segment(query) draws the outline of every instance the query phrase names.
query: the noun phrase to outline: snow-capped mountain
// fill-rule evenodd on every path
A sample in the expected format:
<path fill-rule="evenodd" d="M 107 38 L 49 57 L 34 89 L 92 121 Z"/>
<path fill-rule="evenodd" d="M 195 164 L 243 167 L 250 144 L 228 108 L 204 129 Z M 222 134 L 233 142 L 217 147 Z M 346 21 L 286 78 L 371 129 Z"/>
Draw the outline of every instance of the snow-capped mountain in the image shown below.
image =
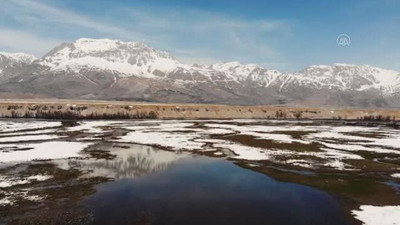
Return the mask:
<path fill-rule="evenodd" d="M 366 65 L 359 66 L 346 64 L 335 64 L 330 66 L 326 66 L 322 65 L 318 66 L 312 66 L 306 69 L 301 72 L 300 80 L 304 82 L 311 81 L 321 88 L 337 89 L 342 90 L 358 90 L 360 91 L 372 88 L 379 89 L 385 92 L 392 93 L 399 84 L 399 72 L 379 68 Z"/>
<path fill-rule="evenodd" d="M 400 83 L 400 73 L 366 65 L 356 65 L 340 64 L 311 66 L 297 73 L 290 74 L 264 68 L 254 64 L 243 64 L 236 62 L 217 63 L 212 65 L 188 65 L 181 62 L 169 53 L 154 49 L 142 43 L 134 42 L 123 42 L 118 40 L 81 38 L 72 43 L 65 43 L 55 48 L 43 57 L 36 60 L 31 56 L 24 54 L 0 54 L 0 68 L 7 79 L 0 79 L 0 92 L 20 92 L 46 95 L 50 97 L 69 98 L 114 99 L 173 102 L 199 102 L 237 104 L 308 104 L 325 105 L 399 107 Z"/>
<path fill-rule="evenodd" d="M 4 73 L 8 70 L 11 70 L 15 68 L 16 67 L 20 67 L 24 65 L 32 63 L 35 59 L 36 58 L 32 55 L 23 53 L 12 53 L 0 52 L 0 75 Z"/>
<path fill-rule="evenodd" d="M 38 64 L 48 67 L 53 71 L 66 71 L 78 73 L 82 70 L 100 70 L 113 72 L 117 73 L 121 76 L 129 76 L 133 75 L 154 78 L 156 71 L 169 72 L 179 67 L 185 66 L 167 52 L 159 51 L 149 47 L 143 43 L 133 42 L 124 42 L 115 40 L 103 39 L 92 39 L 82 38 L 72 43 L 64 44 L 54 49 L 45 56 L 37 61 Z"/>
<path fill-rule="evenodd" d="M 239 82 L 247 80 L 255 81 L 262 86 L 267 87 L 273 82 L 280 76 L 283 74 L 278 71 L 274 70 L 268 70 L 259 66 L 255 64 L 246 64 L 244 65 L 239 62 L 235 61 L 236 62 L 230 62 L 213 64 L 208 68 L 225 73 L 231 79 Z"/>
<path fill-rule="evenodd" d="M 45 67 L 50 71 L 57 73 L 66 71 L 77 74 L 89 71 L 104 71 L 116 74 L 120 77 L 127 77 L 134 76 L 144 78 L 166 78 L 168 75 L 174 78 L 185 80 L 189 79 L 193 79 L 192 75 L 197 72 L 201 72 L 207 79 L 211 79 L 212 73 L 216 71 L 208 69 L 184 64 L 179 61 L 173 56 L 166 52 L 157 50 L 150 47 L 145 44 L 137 42 L 123 42 L 118 40 L 102 39 L 94 39 L 82 38 L 72 43 L 63 44 L 57 47 L 35 63 Z M 185 76 L 177 76 L 177 74 L 183 75 Z"/>
<path fill-rule="evenodd" d="M 2 62 L 4 60 L 9 60 L 13 62 L 27 63 L 27 64 L 31 63 L 36 59 L 34 55 L 23 53 L 12 53 L 0 52 L 0 57 L 2 58 Z"/>

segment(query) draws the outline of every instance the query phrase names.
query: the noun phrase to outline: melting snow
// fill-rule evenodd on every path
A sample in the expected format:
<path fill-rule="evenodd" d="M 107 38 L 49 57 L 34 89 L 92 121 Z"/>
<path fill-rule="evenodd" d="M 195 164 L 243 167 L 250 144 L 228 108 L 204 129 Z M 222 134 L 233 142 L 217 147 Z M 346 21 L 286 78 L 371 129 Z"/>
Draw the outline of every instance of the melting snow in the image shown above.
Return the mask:
<path fill-rule="evenodd" d="M 0 192 L 6 196 L 2 199 L 0 199 L 0 206 L 12 205 L 18 200 L 21 198 L 25 200 L 36 202 L 40 201 L 46 198 L 48 196 L 30 195 L 29 196 L 29 191 L 25 190 L 24 191 L 8 192 Z"/>
<path fill-rule="evenodd" d="M 90 143 L 71 142 L 63 141 L 50 141 L 52 142 L 37 143 L 25 144 L 21 144 L 15 145 L 15 147 L 22 148 L 27 148 L 30 150 L 18 150 L 3 152 L 5 151 L 0 152 L 0 163 L 19 162 L 24 161 L 41 160 L 58 159 L 62 158 L 79 157 L 82 150 L 90 145 Z"/>
<path fill-rule="evenodd" d="M 66 130 L 71 132 L 74 131 L 84 131 L 88 133 L 102 133 L 104 129 L 100 128 L 106 126 L 111 126 L 112 124 L 121 123 L 117 121 L 82 121 L 84 122 L 80 122 L 80 124 L 76 126 L 66 128 Z"/>
<path fill-rule="evenodd" d="M 52 178 L 52 176 L 39 174 L 37 175 L 35 175 L 23 178 L 10 177 L 0 176 L 0 188 L 10 187 L 12 186 L 30 183 L 30 182 L 35 181 L 44 181 Z"/>
<path fill-rule="evenodd" d="M 56 139 L 60 137 L 56 135 L 26 135 L 24 136 L 20 136 L 4 137 L 0 138 L 0 143 L 13 142 L 31 141 L 49 140 Z"/>
<path fill-rule="evenodd" d="M 194 150 L 211 151 L 228 150 L 236 155 L 232 157 L 249 160 L 268 160 L 280 163 L 295 165 L 307 168 L 316 167 L 328 167 L 340 170 L 354 170 L 351 166 L 342 161 L 346 159 L 362 160 L 364 158 L 356 153 L 359 151 L 367 151 L 381 153 L 400 154 L 400 135 L 389 128 L 380 128 L 341 126 L 317 126 L 308 121 L 308 125 L 284 125 L 280 126 L 268 124 L 263 126 L 259 125 L 240 125 L 234 124 L 239 122 L 243 123 L 260 122 L 260 120 L 242 120 L 220 121 L 216 120 L 214 121 L 202 121 L 201 127 L 194 127 L 193 121 L 159 121 L 150 123 L 144 122 L 134 123 L 135 125 L 119 125 L 134 131 L 123 137 L 118 141 L 125 142 L 131 142 L 141 144 L 163 146 L 178 150 Z M 248 146 L 233 142 L 226 141 L 217 137 L 210 138 L 210 134 L 231 135 L 248 135 L 258 139 L 272 140 L 278 143 L 299 143 L 305 145 L 309 145 L 314 142 L 321 144 L 319 151 L 296 151 L 284 149 L 269 149 L 265 148 Z M 356 136 L 351 133 L 357 134 L 359 132 L 369 132 L 379 134 L 379 138 Z M 310 132 L 310 134 L 305 134 L 299 138 L 295 138 L 287 134 L 279 134 L 279 132 Z M 297 160 L 277 160 L 278 157 L 289 158 L 293 156 L 301 156 L 306 158 L 301 161 Z M 347 141 L 347 144 L 337 144 L 333 142 L 338 139 Z M 307 157 L 316 157 L 320 159 L 316 161 L 308 159 Z"/>
<path fill-rule="evenodd" d="M 1 133 L 27 130 L 36 129 L 41 129 L 55 127 L 61 126 L 61 122 L 38 121 L 17 121 L 19 122 L 10 121 L 0 120 L 0 131 Z"/>
<path fill-rule="evenodd" d="M 201 149 L 204 144 L 192 140 L 198 137 L 196 134 L 182 133 L 178 133 L 156 132 L 147 132 L 137 131 L 135 132 L 131 132 L 124 136 L 118 141 L 123 142 L 131 142 L 141 144 L 155 145 L 167 147 L 172 148 L 176 150 L 190 150 Z"/>
<path fill-rule="evenodd" d="M 269 151 L 265 151 L 264 149 L 247 146 L 241 145 L 234 143 L 228 143 L 230 142 L 223 144 L 214 144 L 214 147 L 219 148 L 227 149 L 235 153 L 237 155 L 232 158 L 251 160 L 267 160 L 271 159 L 271 156 L 267 153 L 271 153 Z"/>
<path fill-rule="evenodd" d="M 102 127 L 123 128 L 129 130 L 128 134 L 119 138 L 116 142 L 121 142 L 160 146 L 176 150 L 190 150 L 223 152 L 227 155 L 236 158 L 251 160 L 268 160 L 278 163 L 293 165 L 309 168 L 328 167 L 341 170 L 354 169 L 343 161 L 347 159 L 362 160 L 363 158 L 357 151 L 366 151 L 387 154 L 400 154 L 400 134 L 389 128 L 379 127 L 344 126 L 318 126 L 311 121 L 302 121 L 301 125 L 290 121 L 279 121 L 245 120 L 208 120 L 164 121 L 160 120 L 144 121 L 83 121 L 79 126 L 65 128 L 64 131 L 79 131 L 92 134 L 91 137 L 77 138 L 77 141 L 88 141 L 99 140 L 96 135 L 106 132 Z M 20 144 L 1 145 L 0 162 L 16 161 L 20 160 L 47 159 L 71 157 L 77 157 L 82 149 L 90 145 L 86 143 L 54 141 L 44 143 Z M 283 148 L 270 149 L 266 147 L 253 147 L 238 143 L 225 140 L 218 135 L 247 135 L 260 140 L 269 140 L 279 143 L 299 143 L 306 147 L 317 142 L 321 147 L 316 151 L 296 151 Z M 44 140 L 59 137 L 51 134 L 41 135 L 29 135 L 14 137 L 0 137 L 0 142 Z M 21 127 L 34 127 L 40 125 L 36 121 L 32 121 L 33 125 L 28 123 L 24 126 L 12 124 L 14 129 Z M 377 134 L 377 137 L 357 135 L 359 132 Z M 59 147 L 55 143 L 61 143 L 66 146 L 64 151 L 58 151 Z M 297 133 L 298 137 L 284 132 L 306 132 L 304 133 Z M 265 123 L 265 125 L 253 125 L 256 123 Z M 60 123 L 48 124 L 44 125 L 52 126 Z M 305 158 L 298 160 L 298 156 Z M 315 157 L 319 160 L 310 160 Z M 200 122 L 200 126 L 195 125 Z"/>
<path fill-rule="evenodd" d="M 363 222 L 363 224 L 368 225 L 400 225 L 400 206 L 380 206 L 362 205 L 364 206 L 360 206 L 360 210 L 353 210 L 352 213 L 355 217 L 357 219 Z"/>

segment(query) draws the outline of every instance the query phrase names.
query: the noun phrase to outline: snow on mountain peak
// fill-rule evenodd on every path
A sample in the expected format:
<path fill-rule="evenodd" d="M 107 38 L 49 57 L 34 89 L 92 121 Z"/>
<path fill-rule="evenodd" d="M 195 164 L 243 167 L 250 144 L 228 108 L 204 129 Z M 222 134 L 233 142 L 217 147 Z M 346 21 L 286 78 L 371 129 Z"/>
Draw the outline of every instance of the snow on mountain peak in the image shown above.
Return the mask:
<path fill-rule="evenodd" d="M 118 44 L 117 46 L 118 41 L 114 40 L 106 39 L 94 39 L 84 38 L 80 38 L 74 42 L 74 46 L 82 51 L 89 52 L 104 51 L 108 51 L 113 50 L 118 48 Z"/>
<path fill-rule="evenodd" d="M 279 83 L 283 83 L 282 87 L 291 83 L 316 88 L 321 88 L 339 90 L 357 90 L 361 91 L 372 88 L 381 90 L 387 93 L 392 93 L 400 90 L 400 76 L 399 72 L 379 68 L 366 65 L 355 65 L 339 63 L 330 65 L 314 65 L 294 74 L 284 74 L 276 70 L 269 70 L 255 64 L 243 64 L 237 61 L 212 64 L 211 66 L 197 65 L 190 66 L 182 63 L 169 53 L 157 50 L 139 42 L 125 42 L 117 40 L 81 38 L 71 43 L 65 43 L 55 48 L 42 58 L 34 62 L 44 66 L 53 72 L 66 72 L 78 74 L 84 71 L 108 71 L 121 76 L 135 76 L 149 78 L 168 78 L 178 80 L 203 80 L 204 76 L 208 80 L 228 80 L 240 83 L 247 81 L 257 85 L 267 87 Z"/>
<path fill-rule="evenodd" d="M 344 89 L 363 90 L 374 88 L 383 90 L 392 93 L 395 87 L 400 85 L 399 79 L 400 75 L 399 72 L 379 68 L 367 65 L 355 65 L 349 64 L 338 63 L 331 65 L 316 65 L 308 67 L 299 73 L 297 77 L 304 82 L 312 83 L 316 86 Z"/>
<path fill-rule="evenodd" d="M 240 62 L 236 61 L 231 61 L 233 62 L 228 62 L 218 63 L 211 65 L 212 68 L 216 70 L 223 71 L 233 71 L 238 69 L 243 70 L 243 69 L 248 70 L 252 70 L 260 66 L 256 65 L 257 64 L 241 64 Z"/>
<path fill-rule="evenodd" d="M 236 61 L 232 61 L 234 62 L 217 63 L 210 66 L 210 68 L 215 70 L 224 72 L 229 78 L 238 81 L 248 80 L 256 83 L 260 86 L 268 87 L 275 82 L 282 73 L 276 70 L 269 70 L 262 67 L 256 64 L 242 64 Z"/>
<path fill-rule="evenodd" d="M 123 42 L 118 40 L 81 38 L 72 43 L 62 44 L 51 51 L 44 57 L 40 59 L 38 63 L 49 68 L 54 71 L 71 71 L 77 73 L 82 69 L 93 69 L 106 70 L 116 72 L 122 75 L 132 75 L 148 77 L 154 77 L 153 72 L 156 70 L 164 72 L 169 72 L 182 64 L 179 61 L 167 52 L 156 50 L 142 43 L 136 42 Z"/>
<path fill-rule="evenodd" d="M 34 55 L 23 53 L 14 53 L 0 52 L 0 56 L 3 56 L 7 58 L 16 62 L 29 64 L 33 62 L 36 59 Z"/>
<path fill-rule="evenodd" d="M 258 68 L 262 69 L 261 67 L 255 64 L 242 64 L 238 61 L 235 61 L 231 62 L 217 63 L 210 66 L 210 70 L 211 69 L 226 73 L 228 75 L 232 78 L 236 80 L 239 79 L 246 79 L 254 70 Z"/>
<path fill-rule="evenodd" d="M 35 59 L 36 58 L 32 55 L 24 53 L 14 53 L 0 52 L 0 75 L 3 76 L 6 70 L 7 71 L 12 70 L 15 68 L 19 68 L 27 64 L 31 64 Z"/>

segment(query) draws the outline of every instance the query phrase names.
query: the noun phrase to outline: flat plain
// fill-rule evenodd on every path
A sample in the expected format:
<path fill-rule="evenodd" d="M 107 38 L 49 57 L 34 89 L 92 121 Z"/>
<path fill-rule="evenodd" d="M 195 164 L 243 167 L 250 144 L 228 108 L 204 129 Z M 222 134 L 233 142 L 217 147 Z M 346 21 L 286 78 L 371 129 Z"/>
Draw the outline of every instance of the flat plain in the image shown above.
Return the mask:
<path fill-rule="evenodd" d="M 264 224 L 268 221 L 274 224 L 397 224 L 400 210 L 400 139 L 398 110 L 387 110 L 289 107 L 283 106 L 242 106 L 187 104 L 160 104 L 127 102 L 52 100 L 14 100 L 1 102 L 0 137 L 0 224 L 224 224 L 242 224 L 248 222 L 255 224 Z"/>

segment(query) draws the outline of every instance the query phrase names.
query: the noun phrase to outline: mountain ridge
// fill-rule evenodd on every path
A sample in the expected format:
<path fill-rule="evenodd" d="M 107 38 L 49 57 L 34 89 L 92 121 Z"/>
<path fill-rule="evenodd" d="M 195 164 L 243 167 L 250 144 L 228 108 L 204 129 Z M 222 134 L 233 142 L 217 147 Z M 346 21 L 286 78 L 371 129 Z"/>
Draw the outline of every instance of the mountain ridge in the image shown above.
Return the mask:
<path fill-rule="evenodd" d="M 399 107 L 400 83 L 400 72 L 380 68 L 367 65 L 356 65 L 339 63 L 330 65 L 314 65 L 306 68 L 296 73 L 284 73 L 277 70 L 267 69 L 255 64 L 242 64 L 236 61 L 206 65 L 188 65 L 181 62 L 170 53 L 152 48 L 145 44 L 138 42 L 125 42 L 117 40 L 81 38 L 71 43 L 65 43 L 58 46 L 41 58 L 25 62 L 21 62 L 16 66 L 6 65 L 7 69 L 0 73 L 0 92 L 13 92 L 37 94 L 60 98 L 73 98 L 119 100 L 131 100 L 173 102 L 242 104 L 252 105 L 263 104 L 308 104 L 342 106 L 383 107 Z"/>

